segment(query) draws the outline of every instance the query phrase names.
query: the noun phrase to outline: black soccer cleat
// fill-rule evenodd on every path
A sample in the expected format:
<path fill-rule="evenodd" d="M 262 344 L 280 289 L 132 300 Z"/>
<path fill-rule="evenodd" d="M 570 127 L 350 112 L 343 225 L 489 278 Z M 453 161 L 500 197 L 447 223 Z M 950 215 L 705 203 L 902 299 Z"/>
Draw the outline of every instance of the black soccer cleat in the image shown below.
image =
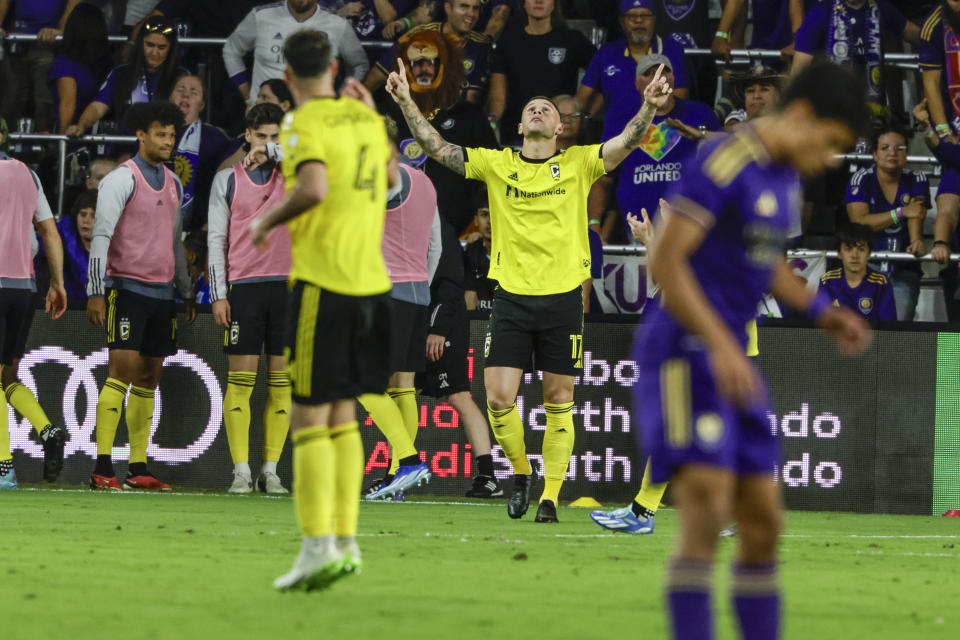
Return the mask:
<path fill-rule="evenodd" d="M 556 523 L 558 522 L 556 505 L 550 500 L 540 501 L 537 513 L 535 518 L 535 522 L 542 523 Z"/>
<path fill-rule="evenodd" d="M 509 517 L 515 519 L 522 518 L 528 510 L 529 502 L 530 485 L 532 484 L 533 474 L 528 475 L 515 474 L 512 492 L 508 501 L 507 508 Z"/>
<path fill-rule="evenodd" d="M 44 453 L 43 468 L 43 476 L 44 480 L 51 483 L 56 481 L 63 467 L 64 459 L 64 450 L 66 439 L 66 431 L 64 427 L 57 425 L 48 425 L 41 431 L 40 438 Z"/>
<path fill-rule="evenodd" d="M 479 475 L 474 478 L 472 486 L 466 493 L 466 497 L 481 498 L 486 499 L 503 496 L 503 490 L 500 484 L 494 477 Z"/>

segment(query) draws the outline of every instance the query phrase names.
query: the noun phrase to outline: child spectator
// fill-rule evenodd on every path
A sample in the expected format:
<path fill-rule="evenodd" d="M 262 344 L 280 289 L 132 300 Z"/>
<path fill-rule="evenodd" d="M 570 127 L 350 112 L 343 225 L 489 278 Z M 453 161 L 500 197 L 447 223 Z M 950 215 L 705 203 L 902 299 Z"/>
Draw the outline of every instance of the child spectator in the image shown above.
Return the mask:
<path fill-rule="evenodd" d="M 64 285 L 67 293 L 68 303 L 86 303 L 87 299 L 86 289 L 90 247 L 92 239 L 98 191 L 89 189 L 80 193 L 74 201 L 70 214 L 62 218 L 58 224 L 58 229 L 63 241 L 64 257 Z"/>
<path fill-rule="evenodd" d="M 872 325 L 882 322 L 897 321 L 897 315 L 893 289 L 886 276 L 869 268 L 868 265 L 874 240 L 873 230 L 865 225 L 853 224 L 838 233 L 838 252 L 842 267 L 826 272 L 821 278 L 820 289 L 826 291 L 833 299 L 834 306 L 844 306 L 858 311 Z"/>

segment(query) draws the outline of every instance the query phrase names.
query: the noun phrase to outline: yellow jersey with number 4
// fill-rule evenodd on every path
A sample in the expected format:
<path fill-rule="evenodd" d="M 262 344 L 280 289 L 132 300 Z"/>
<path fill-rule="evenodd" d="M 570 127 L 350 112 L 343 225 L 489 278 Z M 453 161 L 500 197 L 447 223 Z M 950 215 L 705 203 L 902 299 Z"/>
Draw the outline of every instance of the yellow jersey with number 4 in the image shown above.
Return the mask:
<path fill-rule="evenodd" d="M 602 145 L 573 146 L 545 160 L 531 160 L 511 149 L 498 150 L 475 148 L 465 149 L 465 177 L 487 183 L 492 237 L 489 276 L 508 292 L 524 295 L 548 295 L 572 291 L 589 278 L 591 264 L 588 231 L 587 197 L 592 184 L 606 172 L 601 154 Z"/>
<path fill-rule="evenodd" d="M 285 116 L 282 123 L 280 140 L 284 151 L 283 172 L 288 193 L 297 186 L 298 169 L 306 163 L 319 162 L 325 164 L 327 176 L 327 194 L 321 203 L 288 222 L 292 248 L 291 282 L 304 281 L 342 295 L 361 296 L 382 294 L 391 288 L 381 249 L 382 236 L 384 228 L 387 184 L 386 166 L 391 154 L 384 124 L 380 116 L 355 99 L 321 98 L 312 100 Z"/>

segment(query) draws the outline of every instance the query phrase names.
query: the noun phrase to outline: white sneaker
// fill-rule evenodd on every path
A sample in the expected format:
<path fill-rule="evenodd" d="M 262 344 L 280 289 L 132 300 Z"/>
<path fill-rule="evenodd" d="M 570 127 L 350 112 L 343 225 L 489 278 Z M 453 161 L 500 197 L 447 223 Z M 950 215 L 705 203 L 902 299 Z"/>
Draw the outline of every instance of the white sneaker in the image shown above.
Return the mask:
<path fill-rule="evenodd" d="M 253 490 L 253 482 L 250 474 L 234 472 L 233 477 L 233 481 L 227 493 L 238 494 L 242 494 L 251 493 Z"/>
<path fill-rule="evenodd" d="M 360 550 L 354 537 L 336 537 L 336 549 L 343 555 L 344 561 L 344 572 L 359 574 L 362 572 L 362 558 Z"/>
<path fill-rule="evenodd" d="M 344 575 L 344 557 L 334 544 L 332 535 L 317 539 L 304 538 L 301 549 L 290 571 L 274 581 L 273 586 L 279 590 L 301 590 L 309 591 L 325 588 Z"/>
<path fill-rule="evenodd" d="M 269 494 L 288 494 L 289 492 L 282 484 L 280 479 L 275 473 L 268 471 L 262 471 L 258 479 L 258 487 L 260 491 Z"/>

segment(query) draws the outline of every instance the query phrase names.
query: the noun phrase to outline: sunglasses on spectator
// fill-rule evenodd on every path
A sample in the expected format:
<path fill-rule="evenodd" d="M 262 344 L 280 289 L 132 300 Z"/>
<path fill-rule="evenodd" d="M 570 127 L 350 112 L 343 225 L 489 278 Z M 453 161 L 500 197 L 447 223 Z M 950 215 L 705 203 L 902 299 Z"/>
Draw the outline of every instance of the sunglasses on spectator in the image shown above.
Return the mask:
<path fill-rule="evenodd" d="M 584 114 L 581 112 L 573 112 L 569 113 L 560 113 L 560 117 L 561 121 L 569 121 L 581 118 Z"/>
<path fill-rule="evenodd" d="M 148 32 L 153 33 L 158 33 L 165 36 L 173 34 L 176 30 L 176 27 L 165 23 L 153 23 L 149 22 L 144 25 L 144 29 Z"/>

